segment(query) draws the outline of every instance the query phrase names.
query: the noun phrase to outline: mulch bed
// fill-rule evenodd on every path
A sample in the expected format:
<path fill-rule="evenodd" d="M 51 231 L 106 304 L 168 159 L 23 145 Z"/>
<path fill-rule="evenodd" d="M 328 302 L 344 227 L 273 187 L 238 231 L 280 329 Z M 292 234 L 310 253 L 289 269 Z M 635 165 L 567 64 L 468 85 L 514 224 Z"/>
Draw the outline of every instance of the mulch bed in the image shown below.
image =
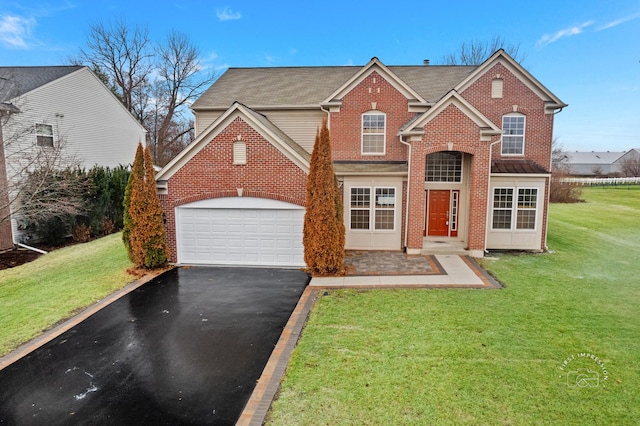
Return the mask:
<path fill-rule="evenodd" d="M 34 251 L 23 249 L 14 249 L 4 252 L 0 253 L 0 270 L 12 268 L 32 261 L 36 259 L 42 255 Z"/>

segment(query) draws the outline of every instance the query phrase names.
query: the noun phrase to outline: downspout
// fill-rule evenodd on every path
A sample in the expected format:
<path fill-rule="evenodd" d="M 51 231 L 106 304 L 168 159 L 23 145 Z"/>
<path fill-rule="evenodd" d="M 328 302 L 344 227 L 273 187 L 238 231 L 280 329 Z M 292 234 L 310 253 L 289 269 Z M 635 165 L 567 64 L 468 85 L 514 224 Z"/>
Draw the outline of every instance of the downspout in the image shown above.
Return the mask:
<path fill-rule="evenodd" d="M 490 216 L 491 194 L 490 190 L 491 186 L 490 180 L 491 176 L 492 152 L 493 146 L 502 141 L 500 139 L 490 144 L 489 155 L 488 179 L 487 186 L 487 206 L 485 226 L 485 238 L 484 245 L 483 249 L 484 253 L 488 254 L 487 247 L 488 236 L 489 224 Z"/>
<path fill-rule="evenodd" d="M 408 147 L 408 173 L 407 180 L 406 203 L 405 219 L 404 246 L 404 251 L 407 252 L 408 242 L 408 229 L 409 225 L 408 218 L 409 220 L 410 201 L 411 167 L 411 160 L 412 152 L 410 143 L 404 141 L 402 135 L 399 135 L 400 142 Z"/>
<path fill-rule="evenodd" d="M 320 109 L 327 114 L 327 126 L 330 130 L 330 111 L 326 109 L 321 105 L 320 104 Z"/>
<path fill-rule="evenodd" d="M 33 247 L 21 243 L 13 242 L 19 247 L 20 247 L 37 252 L 41 254 L 46 254 L 49 252 Z"/>

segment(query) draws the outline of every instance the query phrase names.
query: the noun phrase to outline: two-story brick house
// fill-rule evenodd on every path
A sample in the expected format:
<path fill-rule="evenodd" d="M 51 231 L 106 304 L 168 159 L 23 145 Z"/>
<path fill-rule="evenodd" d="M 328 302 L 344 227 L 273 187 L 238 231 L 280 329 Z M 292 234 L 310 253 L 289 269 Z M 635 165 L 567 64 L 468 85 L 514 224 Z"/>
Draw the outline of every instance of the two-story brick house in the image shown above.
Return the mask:
<path fill-rule="evenodd" d="M 471 255 L 480 256 L 488 249 L 544 250 L 546 245 L 547 213 L 554 114 L 567 106 L 503 51 L 499 50 L 480 66 L 387 66 L 375 57 L 365 66 L 266 68 L 230 68 L 193 104 L 198 138 L 156 175 L 174 262 L 189 263 L 303 266 L 302 227 L 304 214 L 306 177 L 316 132 L 324 117 L 328 120 L 335 171 L 343 193 L 347 249 L 372 250 L 406 250 L 409 254 L 427 251 L 431 243 L 453 243 L 468 250 Z"/>

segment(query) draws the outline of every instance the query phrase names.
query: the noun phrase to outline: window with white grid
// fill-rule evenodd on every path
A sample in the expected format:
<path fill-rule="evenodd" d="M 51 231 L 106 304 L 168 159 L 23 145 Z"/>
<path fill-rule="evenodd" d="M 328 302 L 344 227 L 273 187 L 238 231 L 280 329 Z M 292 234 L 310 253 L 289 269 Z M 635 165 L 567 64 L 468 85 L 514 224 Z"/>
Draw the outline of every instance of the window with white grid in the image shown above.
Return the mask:
<path fill-rule="evenodd" d="M 364 187 L 354 187 L 350 189 L 350 229 L 370 229 L 371 202 L 371 189 Z"/>
<path fill-rule="evenodd" d="M 516 223 L 516 229 L 535 229 L 536 221 L 538 190 L 537 188 L 519 188 L 518 191 L 517 216 Z"/>
<path fill-rule="evenodd" d="M 513 200 L 514 188 L 494 188 L 493 207 L 492 229 L 511 229 L 513 206 Z"/>
<path fill-rule="evenodd" d="M 393 230 L 395 226 L 395 188 L 375 188 L 375 230 Z"/>
<path fill-rule="evenodd" d="M 462 152 L 446 151 L 444 152 L 437 152 L 426 156 L 426 170 L 425 174 L 427 182 L 461 182 L 462 176 Z"/>
<path fill-rule="evenodd" d="M 503 116 L 502 127 L 503 132 L 502 139 L 502 150 L 501 148 L 502 155 L 524 155 L 525 116 L 521 115 L 507 115 Z"/>
<path fill-rule="evenodd" d="M 362 115 L 362 154 L 385 154 L 386 117 L 384 113 L 378 112 L 367 112 Z"/>

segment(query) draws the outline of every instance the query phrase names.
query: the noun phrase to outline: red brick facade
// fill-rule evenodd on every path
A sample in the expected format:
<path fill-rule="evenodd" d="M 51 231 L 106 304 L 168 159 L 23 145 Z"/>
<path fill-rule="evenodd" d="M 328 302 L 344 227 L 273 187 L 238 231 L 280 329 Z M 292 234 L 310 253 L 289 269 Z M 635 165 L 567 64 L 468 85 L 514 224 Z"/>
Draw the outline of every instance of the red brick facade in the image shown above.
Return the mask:
<path fill-rule="evenodd" d="M 274 199 L 304 206 L 306 193 L 306 173 L 239 116 L 211 140 L 168 180 L 168 194 L 160 196 L 166 220 L 168 245 L 171 251 L 171 261 L 176 262 L 175 208 L 188 203 L 213 198 L 238 196 L 238 189 L 242 189 L 242 196 Z M 247 165 L 233 165 L 233 145 L 238 137 L 247 144 Z"/>
<path fill-rule="evenodd" d="M 390 161 L 407 160 L 407 147 L 399 141 L 398 130 L 415 114 L 408 111 L 408 100 L 386 80 L 374 71 L 359 84 L 344 96 L 339 112 L 331 113 L 330 122 L 333 161 L 345 160 L 360 161 L 372 161 L 381 160 Z M 374 110 L 380 111 L 386 114 L 386 147 L 384 155 L 362 155 L 362 114 Z"/>
<path fill-rule="evenodd" d="M 428 187 L 425 174 L 427 155 L 442 151 L 463 152 L 466 174 L 462 191 L 460 208 L 464 210 L 464 231 L 454 236 L 465 243 L 468 249 L 481 254 L 487 247 L 487 238 L 490 233 L 491 167 L 491 160 L 533 161 L 541 170 L 550 171 L 554 111 L 565 106 L 522 69 L 497 53 L 480 71 L 451 90 L 434 105 L 423 106 L 424 115 L 411 109 L 418 102 L 397 87 L 403 84 L 384 72 L 384 65 L 372 60 L 372 68 L 363 74 L 357 84 L 342 88 L 341 99 L 331 100 L 331 106 L 328 114 L 334 161 L 351 162 L 399 163 L 411 161 L 403 186 L 402 203 L 397 214 L 401 214 L 402 249 L 421 250 L 426 229 L 426 207 Z M 255 123 L 239 116 L 211 135 L 211 139 L 199 142 L 202 146 L 181 166 L 171 173 L 167 183 L 167 194 L 161 195 L 171 250 L 176 253 L 174 209 L 180 205 L 211 198 L 237 196 L 240 188 L 243 195 L 281 200 L 304 206 L 306 173 L 291 157 L 256 130 Z M 386 137 L 384 155 L 367 155 L 362 153 L 362 114 L 373 110 L 385 113 Z M 525 116 L 524 155 L 502 156 L 501 139 L 502 116 L 515 113 Z M 541 193 L 538 214 L 544 217 L 535 231 L 542 231 L 537 249 L 545 249 L 547 222 L 547 192 L 550 184 L 545 172 L 528 178 L 537 180 Z M 247 144 L 247 165 L 233 165 L 233 145 L 239 138 Z M 495 79 L 502 79 L 502 94 L 492 98 L 492 84 Z M 403 140 L 411 145 L 411 156 L 400 135 L 407 131 Z M 422 123 L 419 128 L 409 128 L 413 123 Z M 268 110 L 264 114 L 268 120 Z"/>

